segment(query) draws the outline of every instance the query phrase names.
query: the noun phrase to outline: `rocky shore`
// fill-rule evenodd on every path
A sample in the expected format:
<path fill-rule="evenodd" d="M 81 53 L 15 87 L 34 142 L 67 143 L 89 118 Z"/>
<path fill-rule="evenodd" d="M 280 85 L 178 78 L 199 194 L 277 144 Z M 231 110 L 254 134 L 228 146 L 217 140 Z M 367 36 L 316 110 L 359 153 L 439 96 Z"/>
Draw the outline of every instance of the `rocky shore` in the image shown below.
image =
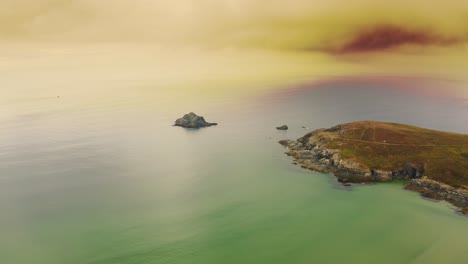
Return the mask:
<path fill-rule="evenodd" d="M 439 200 L 445 200 L 451 203 L 460 208 L 462 213 L 468 214 L 468 190 L 460 188 L 456 188 L 449 185 L 432 180 L 428 179 L 426 176 L 421 179 L 415 180 L 411 180 L 405 187 L 405 189 L 418 192 L 424 197 Z"/>
<path fill-rule="evenodd" d="M 425 169 L 417 165 L 408 163 L 401 168 L 390 171 L 390 170 L 371 169 L 356 160 L 342 158 L 339 149 L 329 149 L 321 145 L 320 141 L 315 138 L 310 142 L 301 137 L 298 141 L 284 140 L 278 142 L 289 149 L 286 154 L 293 157 L 295 162 L 300 164 L 304 168 L 325 173 L 334 173 L 338 178 L 340 182 L 352 182 L 356 183 L 377 182 L 387 182 L 398 179 L 414 179 L 421 178 Z"/>
<path fill-rule="evenodd" d="M 445 200 L 461 208 L 461 212 L 468 213 L 468 190 L 464 188 L 455 187 L 426 177 L 426 171 L 427 163 L 420 160 L 409 160 L 405 162 L 397 162 L 393 167 L 375 166 L 371 167 L 357 155 L 351 157 L 342 154 L 347 151 L 349 146 L 342 142 L 342 138 L 346 136 L 348 127 L 338 126 L 328 129 L 320 129 L 312 132 L 296 140 L 282 140 L 278 143 L 288 148 L 287 155 L 293 157 L 295 163 L 306 169 L 312 170 L 325 173 L 332 173 L 337 177 L 339 182 L 348 185 L 352 183 L 389 182 L 395 180 L 409 180 L 406 189 L 419 192 L 422 196 L 440 200 Z M 367 148 L 381 148 L 385 147 L 386 142 L 379 146 L 375 146 L 376 142 L 372 142 L 373 146 L 367 146 Z M 366 144 L 363 140 L 359 140 L 359 144 Z"/>

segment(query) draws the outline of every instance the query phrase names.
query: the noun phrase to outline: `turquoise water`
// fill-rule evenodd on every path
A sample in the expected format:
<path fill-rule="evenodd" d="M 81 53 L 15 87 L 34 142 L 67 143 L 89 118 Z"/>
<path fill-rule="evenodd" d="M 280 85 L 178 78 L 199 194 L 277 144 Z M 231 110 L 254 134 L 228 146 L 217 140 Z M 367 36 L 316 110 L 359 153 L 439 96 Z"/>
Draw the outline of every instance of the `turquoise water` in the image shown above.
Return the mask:
<path fill-rule="evenodd" d="M 402 190 L 403 183 L 381 184 L 348 188 L 339 185 L 333 176 L 303 170 L 292 164 L 277 141 L 286 138 L 294 139 L 313 129 L 348 121 L 369 119 L 399 122 L 464 133 L 468 132 L 467 109 L 463 100 L 448 98 L 436 98 L 376 87 L 350 85 L 288 87 L 247 98 L 212 97 L 201 104 L 193 102 L 169 108 L 159 106 L 161 96 L 156 90 L 128 88 L 114 91 L 112 95 L 77 99 L 67 94 L 37 97 L 20 94 L 18 99 L 3 103 L 2 108 L 11 110 L 14 114 L 0 121 L 0 248 L 1 264 L 34 264 L 200 263 L 465 263 L 468 258 L 468 218 L 458 215 L 448 203 L 424 200 L 415 193 Z M 174 120 L 190 110 L 205 116 L 208 121 L 219 122 L 220 126 L 197 130 L 188 130 L 170 126 Z M 288 123 L 290 131 L 277 131 L 273 127 Z"/>

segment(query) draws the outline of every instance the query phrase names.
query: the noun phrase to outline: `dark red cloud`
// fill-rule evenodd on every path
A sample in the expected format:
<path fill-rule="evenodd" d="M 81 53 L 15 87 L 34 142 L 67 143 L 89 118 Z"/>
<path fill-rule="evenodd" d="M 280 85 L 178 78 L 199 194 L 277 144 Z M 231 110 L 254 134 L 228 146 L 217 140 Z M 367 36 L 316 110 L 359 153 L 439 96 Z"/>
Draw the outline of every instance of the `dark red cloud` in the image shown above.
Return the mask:
<path fill-rule="evenodd" d="M 447 37 L 436 34 L 429 31 L 413 29 L 408 29 L 400 26 L 388 25 L 379 25 L 367 30 L 360 31 L 348 41 L 342 45 L 334 52 L 341 53 L 353 53 L 375 51 L 385 50 L 404 45 L 430 45 L 443 46 L 455 44 L 464 41 L 463 39 L 452 37 Z"/>

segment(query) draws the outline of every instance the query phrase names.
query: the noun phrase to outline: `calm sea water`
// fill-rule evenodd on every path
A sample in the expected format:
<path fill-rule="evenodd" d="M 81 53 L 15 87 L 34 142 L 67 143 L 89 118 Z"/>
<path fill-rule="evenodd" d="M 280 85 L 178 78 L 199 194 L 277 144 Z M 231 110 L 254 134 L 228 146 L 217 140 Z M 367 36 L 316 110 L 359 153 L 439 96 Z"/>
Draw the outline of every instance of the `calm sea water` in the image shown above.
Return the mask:
<path fill-rule="evenodd" d="M 369 186 L 341 187 L 333 176 L 303 170 L 292 164 L 277 141 L 286 138 L 294 139 L 311 130 L 353 120 L 377 120 L 399 122 L 456 132 L 468 133 L 466 100 L 449 97 L 436 97 L 407 92 L 376 84 L 332 83 L 283 87 L 251 97 L 214 96 L 202 101 L 180 92 L 169 103 L 156 87 L 127 86 L 102 93 L 98 88 L 85 94 L 47 92 L 43 94 L 9 91 L 10 99 L 2 101 L 1 109 L 9 114 L 0 120 L 0 264 L 120 264 L 151 263 L 159 264 L 264 263 L 465 263 L 468 258 L 468 218 L 457 215 L 449 204 L 421 199 L 416 193 L 404 191 L 401 183 L 380 184 Z M 175 119 L 191 110 L 204 115 L 208 121 L 219 122 L 219 126 L 197 130 L 189 130 L 170 126 Z M 288 123 L 290 131 L 278 131 L 273 127 Z"/>

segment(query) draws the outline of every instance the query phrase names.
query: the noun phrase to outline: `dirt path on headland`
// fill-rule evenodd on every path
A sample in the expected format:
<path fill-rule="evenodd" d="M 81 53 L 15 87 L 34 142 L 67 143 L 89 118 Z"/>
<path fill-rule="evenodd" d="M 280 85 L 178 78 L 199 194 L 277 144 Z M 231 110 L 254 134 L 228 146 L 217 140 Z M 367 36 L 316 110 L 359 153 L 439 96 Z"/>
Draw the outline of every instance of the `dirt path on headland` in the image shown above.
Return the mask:
<path fill-rule="evenodd" d="M 419 145 L 417 144 L 411 144 L 391 143 L 383 142 L 369 141 L 357 139 L 353 139 L 341 137 L 337 137 L 340 139 L 365 143 L 376 144 L 382 145 L 399 146 L 405 146 L 424 147 L 465 147 L 466 145 L 467 144 L 448 145 L 442 145 L 424 144 Z"/>
<path fill-rule="evenodd" d="M 383 142 L 369 141 L 357 139 L 353 139 L 341 137 L 337 137 L 340 139 L 351 141 L 366 143 L 376 144 L 378 145 L 399 146 L 422 147 L 460 147 L 462 148 L 467 146 L 465 144 L 453 145 L 440 145 L 420 144 L 422 145 L 414 144 L 407 144 L 391 143 Z M 466 169 L 468 169 L 465 164 L 450 158 L 437 158 L 440 159 L 445 159 L 450 160 L 460 166 Z"/>

